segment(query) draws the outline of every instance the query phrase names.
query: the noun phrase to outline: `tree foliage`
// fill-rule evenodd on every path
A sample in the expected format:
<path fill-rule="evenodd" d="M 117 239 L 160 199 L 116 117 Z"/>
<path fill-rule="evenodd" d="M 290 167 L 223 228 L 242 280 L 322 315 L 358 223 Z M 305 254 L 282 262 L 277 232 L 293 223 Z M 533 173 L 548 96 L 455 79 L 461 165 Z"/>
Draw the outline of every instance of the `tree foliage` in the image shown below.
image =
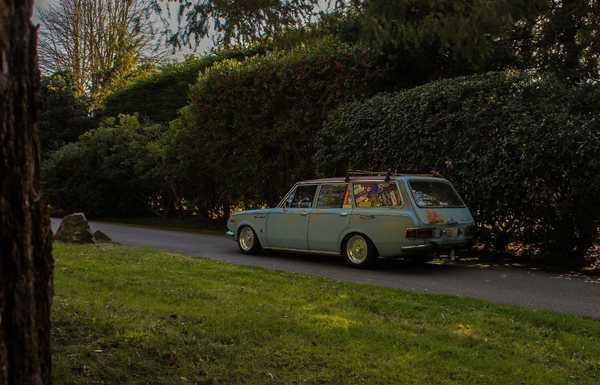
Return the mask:
<path fill-rule="evenodd" d="M 88 113 L 88 103 L 87 98 L 76 96 L 72 78 L 69 73 L 58 72 L 49 77 L 43 77 L 41 85 L 41 98 L 42 112 L 40 118 L 40 137 L 42 148 L 42 156 L 45 158 L 51 152 L 68 143 L 77 141 L 80 135 L 94 127 L 94 122 Z"/>
<path fill-rule="evenodd" d="M 600 2 L 596 0 L 546 0 L 538 3 L 534 12 L 521 22 L 515 26 L 512 36 L 514 40 L 513 47 L 522 63 L 527 67 L 537 69 L 541 71 L 556 73 L 563 77 L 577 80 L 600 79 L 600 41 L 598 37 L 598 26 L 600 26 Z"/>
<path fill-rule="evenodd" d="M 166 26 L 164 34 L 168 43 L 177 48 L 184 46 L 191 46 L 206 37 L 211 37 L 218 47 L 228 47 L 234 45 L 240 45 L 244 46 L 256 42 L 265 37 L 278 35 L 289 29 L 304 25 L 314 18 L 319 4 L 319 0 L 236 0 L 230 1 L 208 0 L 178 0 L 177 10 L 178 24 L 174 29 L 169 24 L 171 10 L 160 5 L 166 1 L 152 0 L 156 10 L 163 15 Z"/>
<path fill-rule="evenodd" d="M 148 57 L 153 56 L 150 51 L 152 39 L 149 0 L 65 0 L 58 2 L 50 2 L 47 8 L 38 10 L 41 23 L 39 48 L 40 54 L 40 65 L 43 71 L 49 74 L 56 72 L 67 72 L 71 74 L 77 95 L 100 97 L 114 81 L 125 78 L 140 66 Z"/>
<path fill-rule="evenodd" d="M 454 182 L 490 240 L 501 248 L 509 241 L 516 240 L 532 243 L 561 258 L 582 257 L 593 241 L 598 239 L 597 229 L 600 222 L 600 161 L 596 154 L 600 151 L 600 87 L 593 85 L 571 85 L 552 76 L 541 77 L 510 73 L 493 73 L 485 75 L 440 81 L 396 93 L 382 94 L 367 100 L 344 106 L 330 116 L 319 135 L 315 160 L 324 175 L 340 174 L 349 168 L 396 170 L 403 172 L 426 172 L 435 170 Z"/>
<path fill-rule="evenodd" d="M 344 39 L 368 44 L 396 56 L 408 58 L 417 66 L 426 66 L 438 71 L 442 76 L 483 72 L 493 69 L 512 67 L 558 73 L 562 76 L 577 79 L 600 79 L 600 47 L 597 32 L 600 21 L 600 2 L 593 0 L 502 0 L 498 1 L 476 0 L 359 0 L 331 17 L 323 18 L 324 27 L 334 31 Z"/>
<path fill-rule="evenodd" d="M 496 51 L 499 41 L 506 38 L 507 28 L 522 18 L 531 13 L 536 1 L 525 2 L 518 0 L 502 0 L 498 1 L 478 0 L 404 0 L 391 2 L 382 0 L 368 0 L 361 3 L 357 10 L 351 11 L 360 18 L 361 38 L 385 49 L 403 52 L 427 52 L 466 64 L 486 61 Z"/>
<path fill-rule="evenodd" d="M 138 114 L 141 119 L 149 119 L 154 122 L 166 123 L 176 118 L 178 110 L 188 104 L 190 87 L 195 83 L 200 73 L 217 62 L 228 59 L 241 59 L 266 52 L 260 45 L 246 48 L 226 49 L 204 56 L 198 57 L 190 56 L 184 62 L 164 65 L 158 70 L 138 79 L 128 82 L 113 92 L 106 98 L 103 110 L 100 115 L 107 116 L 116 116 L 120 114 Z"/>

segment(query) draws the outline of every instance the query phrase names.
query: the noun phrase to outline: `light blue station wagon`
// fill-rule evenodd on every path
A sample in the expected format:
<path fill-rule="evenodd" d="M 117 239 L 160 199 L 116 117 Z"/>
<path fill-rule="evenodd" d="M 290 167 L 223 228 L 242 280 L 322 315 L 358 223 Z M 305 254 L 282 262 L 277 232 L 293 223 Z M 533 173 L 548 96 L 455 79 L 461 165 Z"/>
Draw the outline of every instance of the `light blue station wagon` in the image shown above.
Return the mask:
<path fill-rule="evenodd" d="M 252 254 L 264 249 L 343 255 L 349 264 L 356 267 L 367 267 L 380 258 L 415 258 L 427 261 L 437 253 L 468 247 L 473 240 L 474 224 L 472 215 L 450 182 L 443 178 L 419 175 L 377 176 L 329 178 L 303 181 L 293 186 L 276 208 L 268 208 L 235 213 L 229 218 L 227 235 L 234 239 L 243 253 Z"/>

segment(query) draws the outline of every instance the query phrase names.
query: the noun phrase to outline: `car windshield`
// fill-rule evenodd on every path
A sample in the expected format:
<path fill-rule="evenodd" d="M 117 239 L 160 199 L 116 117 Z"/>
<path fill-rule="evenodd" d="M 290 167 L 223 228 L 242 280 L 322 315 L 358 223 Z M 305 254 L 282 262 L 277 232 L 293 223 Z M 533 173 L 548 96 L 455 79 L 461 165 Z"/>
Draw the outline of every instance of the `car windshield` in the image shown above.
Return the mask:
<path fill-rule="evenodd" d="M 409 182 L 411 192 L 416 202 L 419 207 L 435 207 L 439 208 L 444 207 L 464 207 L 464 203 L 449 183 L 437 181 L 414 180 Z"/>

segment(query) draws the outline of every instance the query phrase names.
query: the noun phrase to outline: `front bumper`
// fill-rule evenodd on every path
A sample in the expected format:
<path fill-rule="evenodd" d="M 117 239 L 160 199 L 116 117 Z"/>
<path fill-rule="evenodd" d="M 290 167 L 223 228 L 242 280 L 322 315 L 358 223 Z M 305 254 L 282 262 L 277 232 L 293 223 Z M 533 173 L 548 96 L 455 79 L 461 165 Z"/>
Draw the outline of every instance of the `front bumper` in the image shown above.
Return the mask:
<path fill-rule="evenodd" d="M 231 230 L 229 230 L 224 234 L 228 237 L 234 239 L 235 237 L 235 233 Z"/>

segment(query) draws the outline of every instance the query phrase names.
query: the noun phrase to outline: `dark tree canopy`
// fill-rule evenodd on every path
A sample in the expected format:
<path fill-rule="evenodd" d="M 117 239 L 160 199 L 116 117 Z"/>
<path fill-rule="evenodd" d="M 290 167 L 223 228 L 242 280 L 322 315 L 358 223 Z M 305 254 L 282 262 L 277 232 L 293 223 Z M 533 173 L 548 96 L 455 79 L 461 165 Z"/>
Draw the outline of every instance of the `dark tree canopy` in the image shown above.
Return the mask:
<path fill-rule="evenodd" d="M 500 0 L 496 1 L 480 0 L 363 0 L 358 2 L 344 14 L 354 25 L 354 37 L 369 44 L 403 56 L 409 55 L 417 59 L 424 55 L 428 61 L 437 61 L 443 65 L 474 66 L 474 71 L 483 71 L 510 66 L 555 72 L 565 77 L 576 79 L 600 79 L 600 41 L 597 36 L 600 23 L 600 2 L 593 0 Z"/>
<path fill-rule="evenodd" d="M 563 76 L 576 79 L 600 79 L 600 40 L 597 35 L 600 22 L 600 2 L 593 0 L 397 0 L 249 0 L 224 1 L 220 0 L 151 0 L 165 21 L 171 20 L 166 9 L 177 15 L 177 26 L 169 25 L 163 32 L 168 43 L 176 49 L 186 45 L 192 46 L 202 38 L 212 37 L 217 47 L 276 39 L 285 47 L 299 43 L 304 39 L 325 34 L 333 34 L 345 41 L 366 44 L 402 58 L 410 58 L 416 65 L 441 68 L 440 75 L 480 72 L 509 67 L 529 68 L 559 73 Z"/>
<path fill-rule="evenodd" d="M 546 0 L 537 2 L 536 12 L 532 14 L 520 24 L 515 25 L 514 42 L 522 61 L 528 65 L 543 71 L 555 72 L 565 77 L 575 79 L 600 79 L 600 40 L 598 35 L 600 26 L 600 1 L 594 0 Z"/>
<path fill-rule="evenodd" d="M 41 91 L 41 98 L 42 110 L 40 122 L 40 135 L 42 154 L 44 158 L 51 152 L 68 143 L 76 141 L 80 135 L 94 127 L 94 120 L 88 115 L 89 104 L 87 98 L 76 95 L 75 85 L 70 74 L 63 72 L 57 72 L 51 76 L 42 78 Z"/>

